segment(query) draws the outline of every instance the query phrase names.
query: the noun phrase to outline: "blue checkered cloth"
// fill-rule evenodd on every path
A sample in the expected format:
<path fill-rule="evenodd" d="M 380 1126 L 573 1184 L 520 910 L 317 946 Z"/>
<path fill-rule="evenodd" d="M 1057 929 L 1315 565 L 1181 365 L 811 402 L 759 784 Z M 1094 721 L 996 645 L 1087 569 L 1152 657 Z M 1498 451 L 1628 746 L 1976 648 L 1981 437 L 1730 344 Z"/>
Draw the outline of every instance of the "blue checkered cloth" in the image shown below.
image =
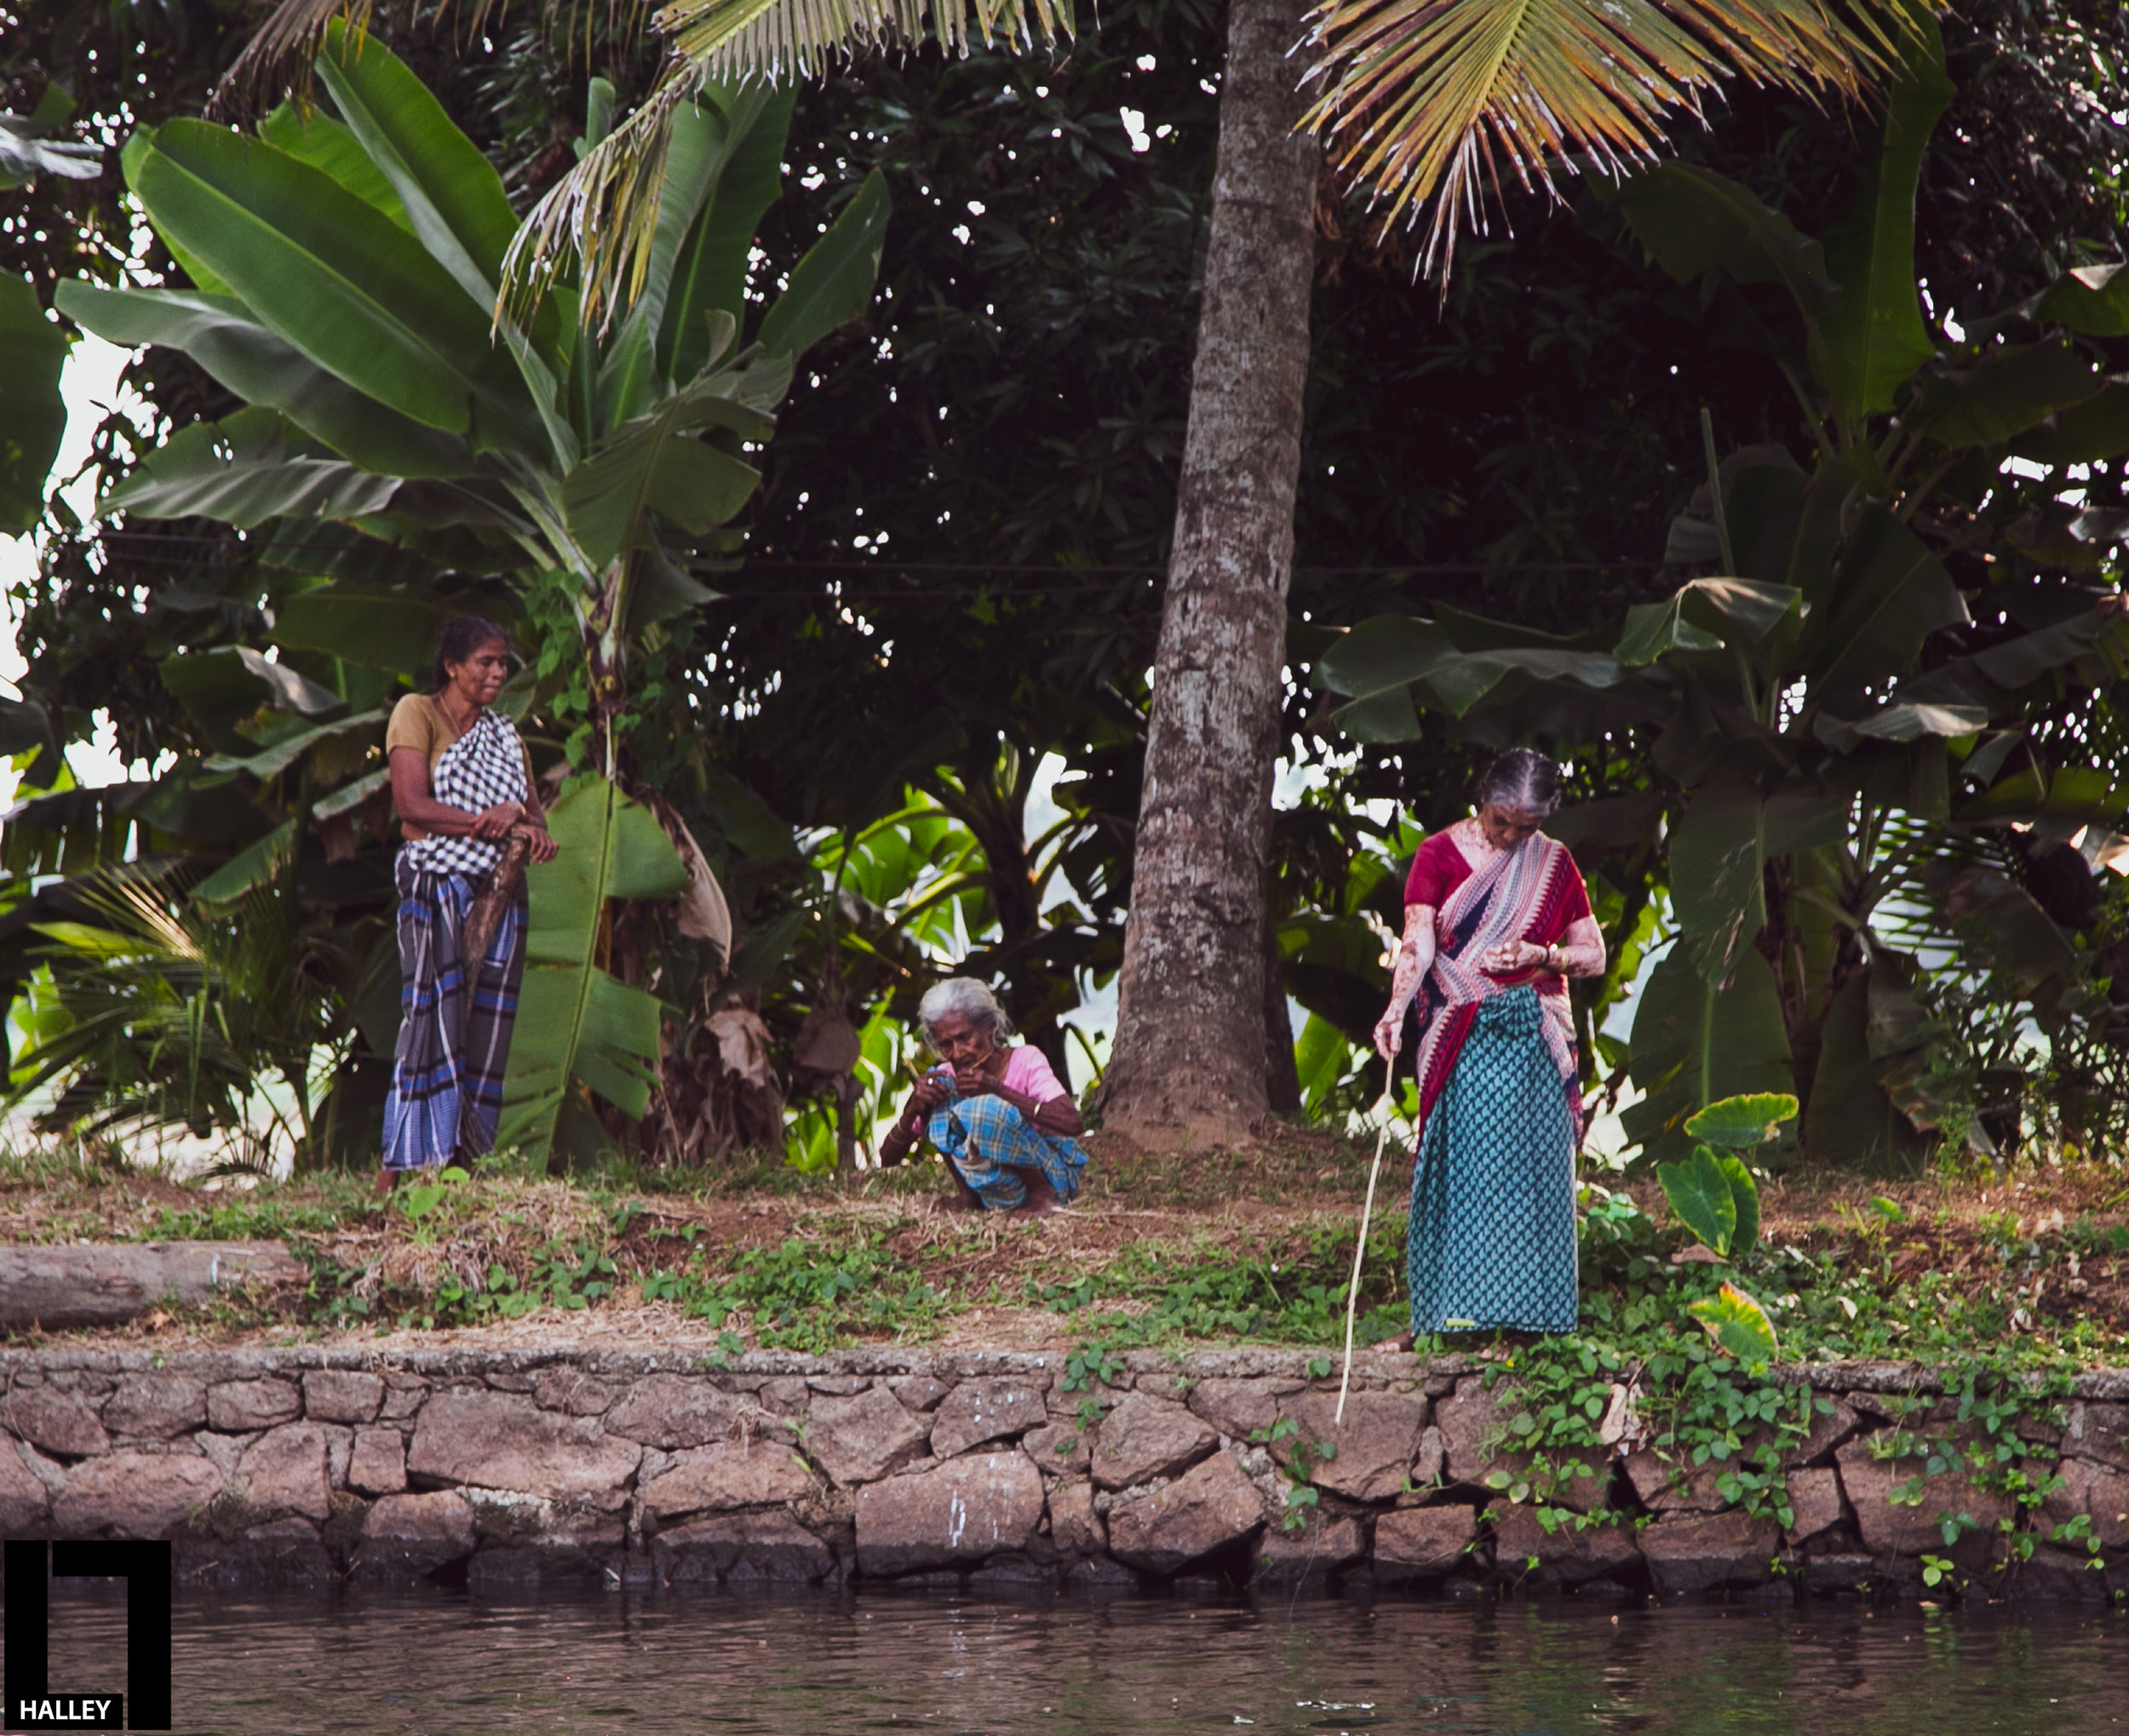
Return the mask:
<path fill-rule="evenodd" d="M 398 936 L 403 972 L 401 1020 L 384 1120 L 384 1167 L 397 1171 L 477 1160 L 491 1148 L 502 1107 L 503 1082 L 525 960 L 525 909 L 523 889 L 500 916 L 485 955 L 469 972 L 461 955 L 461 935 L 482 876 L 423 872 L 401 851 L 394 868 L 399 897 Z"/>
<path fill-rule="evenodd" d="M 1087 1156 L 1076 1139 L 1049 1134 L 1032 1126 L 1016 1107 L 990 1093 L 952 1097 L 928 1119 L 927 1137 L 989 1210 L 1009 1210 L 1025 1205 L 1028 1196 L 1027 1172 L 1038 1172 L 1047 1180 L 1061 1203 L 1076 1197 Z"/>

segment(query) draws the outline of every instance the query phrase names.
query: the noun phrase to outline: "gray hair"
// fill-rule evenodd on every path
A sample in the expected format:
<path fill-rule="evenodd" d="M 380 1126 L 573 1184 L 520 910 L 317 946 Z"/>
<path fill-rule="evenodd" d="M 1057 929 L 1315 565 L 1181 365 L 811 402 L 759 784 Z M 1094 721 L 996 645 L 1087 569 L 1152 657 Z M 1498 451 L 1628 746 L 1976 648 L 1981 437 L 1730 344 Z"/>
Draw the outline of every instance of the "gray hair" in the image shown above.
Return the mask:
<path fill-rule="evenodd" d="M 1546 755 L 1525 748 L 1511 748 L 1496 755 L 1478 779 L 1476 793 L 1479 802 L 1541 816 L 1549 816 L 1557 808 L 1561 796 L 1561 774 L 1558 764 Z"/>
<path fill-rule="evenodd" d="M 938 983 L 924 994 L 919 1006 L 918 1021 L 928 1042 L 935 1025 L 945 1017 L 959 1015 L 978 1027 L 988 1026 L 996 1040 L 1014 1035 L 1013 1023 L 990 986 L 977 979 L 955 977 Z"/>

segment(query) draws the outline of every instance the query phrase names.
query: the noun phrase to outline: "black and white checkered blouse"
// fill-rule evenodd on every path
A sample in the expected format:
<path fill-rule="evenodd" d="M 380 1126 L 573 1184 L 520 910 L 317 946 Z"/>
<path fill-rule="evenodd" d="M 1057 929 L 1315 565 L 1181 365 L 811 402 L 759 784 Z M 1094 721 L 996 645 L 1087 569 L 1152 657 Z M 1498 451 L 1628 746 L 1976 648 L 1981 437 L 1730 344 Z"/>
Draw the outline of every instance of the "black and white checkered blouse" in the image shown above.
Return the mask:
<path fill-rule="evenodd" d="M 438 803 L 476 814 L 502 802 L 524 804 L 529 797 L 523 748 L 514 727 L 494 710 L 484 709 L 468 730 L 438 759 L 432 775 L 432 794 Z M 476 875 L 486 873 L 501 857 L 501 844 L 464 837 L 433 836 L 405 843 L 402 859 L 417 870 L 428 873 Z"/>

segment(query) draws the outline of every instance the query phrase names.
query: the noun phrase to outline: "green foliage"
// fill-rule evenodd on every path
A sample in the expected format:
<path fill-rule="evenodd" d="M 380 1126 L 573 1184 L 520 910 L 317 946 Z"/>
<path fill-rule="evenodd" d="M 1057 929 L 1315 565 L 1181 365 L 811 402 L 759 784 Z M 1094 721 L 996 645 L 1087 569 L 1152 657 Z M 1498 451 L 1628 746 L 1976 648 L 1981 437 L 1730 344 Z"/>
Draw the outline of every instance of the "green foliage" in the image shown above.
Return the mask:
<path fill-rule="evenodd" d="M 1728 1097 L 1713 1102 L 1686 1120 L 1683 1129 L 1689 1137 L 1716 1147 L 1744 1148 L 1765 1143 L 1776 1137 L 1782 1124 L 1795 1118 L 1799 1107 L 1797 1098 L 1783 1092 Z"/>
<path fill-rule="evenodd" d="M 1696 1146 L 1688 1162 L 1658 1165 L 1656 1174 L 1673 1210 L 1703 1245 L 1723 1255 L 1730 1254 L 1737 1226 L 1736 1203 L 1730 1180 L 1713 1151 L 1705 1146 Z"/>
<path fill-rule="evenodd" d="M 1716 1296 L 1690 1303 L 1687 1310 L 1723 1350 L 1747 1366 L 1759 1367 L 1770 1361 L 1777 1350 L 1776 1335 L 1765 1309 L 1750 1295 L 1726 1281 Z"/>
<path fill-rule="evenodd" d="M 45 318 L 33 285 L 20 278 L 0 273 L 0 425 L 8 431 L 0 436 L 0 534 L 28 530 L 42 517 L 46 483 L 66 428 L 66 408 L 60 392 L 60 375 L 70 344 L 65 332 Z"/>
<path fill-rule="evenodd" d="M 1357 738 L 1416 735 L 1424 710 L 1510 740 L 1542 733 L 1578 757 L 1592 741 L 1633 737 L 1668 820 L 1667 876 L 1677 943 L 1648 984 L 1629 1047 L 1642 1101 L 1627 1111 L 1627 1130 L 1659 1159 L 1685 1156 L 1687 1119 L 1726 1093 L 1782 1093 L 1804 1103 L 1804 1147 L 1817 1159 L 1862 1167 L 1906 1165 L 1931 1132 L 1982 1141 L 1969 1074 L 1927 1005 L 1915 954 L 1893 943 L 1891 905 L 1920 906 L 1967 979 L 2026 969 L 2021 997 L 2052 1031 L 2091 1018 L 2080 975 L 2090 969 L 2019 885 L 1989 887 L 1994 931 L 1977 933 L 1970 874 L 1985 827 L 2129 821 L 2108 778 L 2084 772 L 2085 731 L 2057 710 L 2067 683 L 2103 708 L 2129 650 L 2116 619 L 2076 585 L 2062 455 L 2026 477 L 2004 470 L 2014 448 L 2057 415 L 2113 415 L 2106 362 L 2079 338 L 2111 317 L 2076 294 L 2052 290 L 1973 335 L 1937 343 L 1921 321 L 1914 262 L 1913 195 L 1929 135 L 1948 97 L 1939 49 L 1925 42 L 1890 98 L 1874 174 L 1856 173 L 1825 204 L 1816 239 L 1735 180 L 1683 163 L 1633 177 L 1616 200 L 1627 226 L 1673 279 L 1702 284 L 1764 329 L 1796 393 L 1809 464 L 1769 444 L 1708 461 L 1707 483 L 1671 529 L 1669 563 L 1720 569 L 1627 611 L 1621 630 L 1570 639 L 1440 610 L 1431 622 L 1386 616 L 1359 625 L 1319 656 L 1314 677 Z M 1950 565 L 1985 552 L 1969 602 Z M 2049 745 L 2061 771 L 2008 760 Z M 2004 943 L 2035 921 L 2052 943 Z M 2038 341 L 2006 343 L 1994 334 L 2016 320 Z"/>
<path fill-rule="evenodd" d="M 566 282 L 537 307 L 496 313 L 504 260 L 521 228 L 498 173 L 414 72 L 380 43 L 334 25 L 317 64 L 329 112 L 277 111 L 252 137 L 183 118 L 140 129 L 123 158 L 129 185 L 191 285 L 125 290 L 66 284 L 68 317 L 116 342 L 180 350 L 244 407 L 178 427 L 106 491 L 105 519 L 221 520 L 284 551 L 271 587 L 280 658 L 238 645 L 168 659 L 164 679 L 215 749 L 122 796 L 186 845 L 205 848 L 193 899 L 213 907 L 272 881 L 284 886 L 283 942 L 301 958 L 330 944 L 320 920 L 390 903 L 379 860 L 336 873 L 364 828 L 382 843 L 381 722 L 402 674 L 419 675 L 438 621 L 464 610 L 528 619 L 543 641 L 505 707 L 560 732 L 565 757 L 600 776 L 563 801 L 554 818 L 565 858 L 532 874 L 532 954 L 512 1059 L 505 1139 L 542 1157 L 557 1143 L 577 1154 L 608 1145 L 584 1091 L 640 1118 L 658 1071 L 660 1004 L 594 964 L 609 899 L 671 896 L 686 880 L 658 822 L 622 796 L 634 729 L 662 712 L 661 660 L 711 593 L 691 575 L 730 552 L 729 524 L 760 482 L 745 454 L 767 440 L 797 352 L 864 308 L 888 206 L 876 179 L 823 238 L 743 346 L 741 300 L 755 221 L 773 192 L 790 100 L 764 87 L 706 89 L 679 117 L 644 300 L 611 331 L 587 319 Z M 290 1024 L 364 1029 L 365 1054 L 341 1046 L 344 1086 L 371 1099 L 394 1017 L 382 1007 L 357 1020 L 353 979 Z M 83 816 L 49 800 L 33 816 L 61 839 L 80 834 Z M 650 679 L 629 689 L 631 659 Z"/>

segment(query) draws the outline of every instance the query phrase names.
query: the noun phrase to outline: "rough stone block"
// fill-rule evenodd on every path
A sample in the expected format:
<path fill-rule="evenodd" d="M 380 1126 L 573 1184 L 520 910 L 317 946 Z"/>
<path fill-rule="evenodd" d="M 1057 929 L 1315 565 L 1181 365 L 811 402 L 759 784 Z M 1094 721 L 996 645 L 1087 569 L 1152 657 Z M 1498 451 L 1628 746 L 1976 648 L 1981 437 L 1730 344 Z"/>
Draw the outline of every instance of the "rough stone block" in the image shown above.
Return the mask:
<path fill-rule="evenodd" d="M 406 1421 L 415 1417 L 428 1398 L 430 1389 L 427 1380 L 398 1371 L 388 1371 L 382 1376 L 387 1388 L 378 1414 L 379 1421 Z"/>
<path fill-rule="evenodd" d="M 1300 1425 L 1299 1440 L 1312 1448 L 1320 1441 L 1335 1445 L 1335 1457 L 1311 1464 L 1311 1481 L 1322 1487 L 1360 1501 L 1384 1501 L 1401 1493 L 1413 1478 L 1428 1425 L 1429 1401 L 1420 1392 L 1368 1391 L 1348 1395 L 1343 1423 L 1337 1422 L 1335 1395 L 1312 1391 L 1285 1402 L 1284 1411 Z M 1288 1457 L 1292 1442 L 1283 1442 L 1272 1450 L 1283 1459 Z"/>
<path fill-rule="evenodd" d="M 889 1389 L 910 1412 L 921 1413 L 931 1412 L 953 1389 L 950 1384 L 930 1376 L 904 1376 L 891 1378 L 887 1383 Z"/>
<path fill-rule="evenodd" d="M 1222 1377 L 1199 1381 L 1187 1395 L 1188 1407 L 1219 1432 L 1237 1441 L 1251 1441 L 1260 1430 L 1267 1433 L 1278 1418 L 1282 1399 L 1306 1389 L 1306 1383 L 1300 1380 Z"/>
<path fill-rule="evenodd" d="M 543 1370 L 531 1388 L 536 1404 L 542 1409 L 563 1412 L 572 1416 L 596 1416 L 607 1412 L 612 1403 L 612 1391 L 606 1384 L 577 1368 L 565 1366 Z"/>
<path fill-rule="evenodd" d="M 691 1514 L 781 1504 L 802 1498 L 813 1487 L 809 1475 L 783 1441 L 758 1437 L 749 1442 L 727 1442 L 703 1448 L 682 1450 L 671 1468 L 641 1486 L 645 1509 L 663 1521 Z"/>
<path fill-rule="evenodd" d="M 1877 1556 L 1914 1556 L 1925 1552 L 1948 1553 L 1938 1515 L 1947 1511 L 1971 1516 L 1977 1523 L 1956 1545 L 1961 1560 L 1984 1550 L 2000 1521 L 2012 1515 L 2015 1504 L 2009 1495 L 1978 1488 L 1965 1478 L 1947 1475 L 1925 1478 L 1920 1504 L 1893 1504 L 1892 1493 L 1925 1470 L 1922 1460 L 1879 1460 L 1870 1454 L 1867 1437 L 1837 1449 L 1836 1462 L 1841 1484 L 1865 1548 Z"/>
<path fill-rule="evenodd" d="M 1485 1475 L 1495 1464 L 1499 1453 L 1485 1450 L 1489 1441 L 1505 1435 L 1507 1420 L 1494 1395 L 1484 1389 L 1478 1376 L 1468 1376 L 1460 1380 L 1454 1393 L 1434 1402 L 1432 1421 L 1443 1437 L 1444 1453 L 1443 1475 L 1452 1481 L 1482 1487 Z"/>
<path fill-rule="evenodd" d="M 358 1371 L 312 1370 L 303 1375 L 305 1414 L 313 1420 L 345 1424 L 368 1424 L 376 1418 L 384 1397 L 385 1385 L 378 1376 Z"/>
<path fill-rule="evenodd" d="M 380 1426 L 357 1429 L 346 1481 L 348 1487 L 369 1495 L 389 1495 L 403 1492 L 406 1486 L 405 1437 L 397 1428 Z"/>
<path fill-rule="evenodd" d="M 875 1387 L 849 1398 L 820 1398 L 812 1408 L 806 1433 L 806 1452 L 836 1485 L 848 1488 L 887 1476 L 923 1454 L 929 1430 L 885 1389 Z"/>
<path fill-rule="evenodd" d="M 1259 1541 L 1254 1577 L 1260 1581 L 1278 1584 L 1295 1584 L 1335 1571 L 1359 1559 L 1365 1551 L 1360 1521 L 1351 1515 L 1327 1515 L 1318 1510 L 1308 1510 L 1306 1526 L 1291 1533 L 1280 1525 L 1268 1525 Z"/>
<path fill-rule="evenodd" d="M 2062 1449 L 2065 1454 L 2097 1462 L 2120 1470 L 2129 1471 L 2129 1406 L 2109 1403 L 2078 1401 L 2069 1407 Z"/>
<path fill-rule="evenodd" d="M 1431 1424 L 1422 1433 L 1411 1473 L 1411 1481 L 1415 1489 L 1425 1489 L 1438 1485 L 1443 1481 L 1446 1458 L 1445 1440 L 1438 1428 Z"/>
<path fill-rule="evenodd" d="M 470 1502 L 462 1492 L 453 1490 L 427 1493 L 389 1495 L 377 1501 L 370 1510 L 362 1534 L 359 1565 L 369 1569 L 422 1571 L 472 1553 L 475 1542 L 474 1514 Z"/>
<path fill-rule="evenodd" d="M 330 1483 L 327 1467 L 327 1442 L 323 1430 L 315 1424 L 284 1424 L 261 1435 L 241 1456 L 228 1492 L 244 1503 L 257 1521 L 291 1513 L 321 1521 L 330 1514 Z"/>
<path fill-rule="evenodd" d="M 607 1433 L 669 1450 L 703 1446 L 726 1438 L 732 1432 L 740 1409 L 739 1402 L 704 1379 L 659 1374 L 637 1381 L 623 1398 L 607 1410 L 604 1422 Z"/>
<path fill-rule="evenodd" d="M 194 1527 L 222 1487 L 222 1477 L 204 1457 L 173 1454 L 148 1455 L 118 1452 L 87 1460 L 72 1470 L 64 1489 L 53 1502 L 52 1521 L 55 1535 L 77 1538 L 103 1536 L 160 1539 Z"/>
<path fill-rule="evenodd" d="M 110 1450 L 110 1439 L 97 1415 L 81 1395 L 48 1384 L 14 1387 L 0 1407 L 0 1419 L 13 1433 L 51 1453 L 72 1458 L 101 1455 Z"/>
<path fill-rule="evenodd" d="M 1790 1450 L 1786 1462 L 1793 1467 L 1828 1464 L 1832 1452 L 1852 1438 L 1863 1425 L 1862 1415 L 1845 1401 L 1833 1397 L 1830 1410 L 1821 1412 L 1815 1395 L 1810 1430 L 1805 1441 Z"/>
<path fill-rule="evenodd" d="M 1053 1422 L 1030 1432 L 1021 1439 L 1021 1447 L 1044 1475 L 1053 1476 L 1087 1472 L 1091 1463 L 1092 1444 L 1089 1433 L 1073 1422 Z"/>
<path fill-rule="evenodd" d="M 1779 1550 L 1779 1533 L 1770 1521 L 1753 1520 L 1740 1510 L 1714 1515 L 1664 1518 L 1644 1527 L 1639 1534 L 1640 1552 L 1657 1594 L 1699 1593 L 1726 1587 L 1748 1587 L 1764 1584 L 1776 1576 L 1775 1558 Z"/>
<path fill-rule="evenodd" d="M 1502 1579 L 1520 1584 L 1574 1585 L 1619 1574 L 1633 1567 L 1640 1558 L 1633 1530 L 1623 1523 L 1599 1523 L 1580 1528 L 1569 1519 L 1548 1533 L 1538 1519 L 1534 1505 L 1525 1503 L 1493 1508 L 1495 1571 Z"/>
<path fill-rule="evenodd" d="M 1139 1572 L 1169 1578 L 1202 1559 L 1250 1536 L 1265 1520 L 1264 1498 L 1230 1453 L 1219 1451 L 1176 1481 L 1110 1508 L 1108 1516 L 1110 1555 Z"/>
<path fill-rule="evenodd" d="M 994 1553 L 1024 1550 L 1036 1532 L 1044 1508 L 1042 1479 L 1024 1452 L 1000 1450 L 947 1461 L 929 1471 L 868 1483 L 857 1493 L 856 1541 L 858 1569 L 867 1574 L 892 1575 L 938 1567 L 971 1565 Z"/>
<path fill-rule="evenodd" d="M 1787 1477 L 1787 1492 L 1794 1521 L 1788 1532 L 1789 1542 L 1801 1547 L 1841 1524 L 1845 1515 L 1838 1471 L 1830 1466 L 1792 1471 Z"/>
<path fill-rule="evenodd" d="M 141 1372 L 123 1376 L 103 1411 L 102 1427 L 115 1435 L 168 1439 L 204 1425 L 207 1419 L 205 1389 L 199 1382 L 167 1372 Z"/>
<path fill-rule="evenodd" d="M 1113 1490 L 1130 1487 L 1180 1473 L 1216 1448 L 1219 1438 L 1214 1428 L 1184 1406 L 1133 1392 L 1107 1413 L 1093 1433 L 1091 1462 L 1094 1481 L 1102 1487 Z"/>
<path fill-rule="evenodd" d="M 623 1513 L 592 1510 L 575 1503 L 557 1502 L 516 1491 L 472 1487 L 463 1491 L 473 1513 L 475 1535 L 481 1544 L 531 1549 L 551 1557 L 602 1557 L 623 1547 L 628 1521 Z"/>
<path fill-rule="evenodd" d="M 207 1394 L 207 1417 L 211 1428 L 222 1433 L 243 1433 L 261 1430 L 296 1420 L 303 1413 L 300 1390 L 292 1382 L 274 1378 L 223 1382 L 210 1387 Z"/>
<path fill-rule="evenodd" d="M 2067 1524 L 2080 1515 L 2089 1515 L 2091 1533 L 2109 1550 L 2129 1548 L 2129 1474 L 2091 1459 L 2065 1457 L 2054 1467 L 2062 1486 L 2047 1495 L 2041 1510 L 2042 1517 L 2052 1526 Z"/>
<path fill-rule="evenodd" d="M 624 1483 L 637 1468 L 642 1452 L 634 1441 L 605 1434 L 596 1421 L 564 1418 L 539 1409 L 525 1395 L 491 1394 L 433 1395 L 422 1411 L 407 1461 L 409 1474 L 444 1482 L 520 1491 L 548 1499 L 615 1507 L 625 1504 Z"/>
<path fill-rule="evenodd" d="M 1050 1420 L 1044 1389 L 1031 1381 L 1008 1378 L 964 1381 L 942 1400 L 934 1411 L 930 1440 L 933 1455 L 945 1461 L 977 1445 L 1022 1434 Z"/>
<path fill-rule="evenodd" d="M 1375 1578 L 1380 1582 L 1445 1577 L 1466 1566 L 1477 1539 L 1478 1510 L 1466 1504 L 1446 1504 L 1402 1509 L 1381 1515 L 1375 1521 L 1373 1564 Z"/>
<path fill-rule="evenodd" d="M 784 1514 L 770 1512 L 720 1516 L 659 1533 L 651 1539 L 651 1556 L 658 1577 L 666 1583 L 815 1584 L 834 1573 L 837 1562 L 827 1544 Z"/>
<path fill-rule="evenodd" d="M 1624 1461 L 1625 1475 L 1643 1507 L 1652 1514 L 1705 1514 L 1720 1511 L 1730 1504 L 1717 1487 L 1718 1479 L 1732 1465 L 1713 1464 L 1696 1466 L 1665 1458 L 1654 1450 L 1645 1448 L 1630 1453 Z"/>
<path fill-rule="evenodd" d="M 1076 1477 L 1056 1485 L 1049 1491 L 1047 1501 L 1052 1540 L 1059 1550 L 1083 1557 L 1105 1555 L 1108 1548 L 1106 1529 L 1102 1515 L 1094 1510 L 1093 1485 Z"/>
<path fill-rule="evenodd" d="M 26 1538 L 43 1536 L 50 1519 L 50 1493 L 41 1479 L 25 1464 L 14 1440 L 0 1435 L 0 1537 Z"/>

